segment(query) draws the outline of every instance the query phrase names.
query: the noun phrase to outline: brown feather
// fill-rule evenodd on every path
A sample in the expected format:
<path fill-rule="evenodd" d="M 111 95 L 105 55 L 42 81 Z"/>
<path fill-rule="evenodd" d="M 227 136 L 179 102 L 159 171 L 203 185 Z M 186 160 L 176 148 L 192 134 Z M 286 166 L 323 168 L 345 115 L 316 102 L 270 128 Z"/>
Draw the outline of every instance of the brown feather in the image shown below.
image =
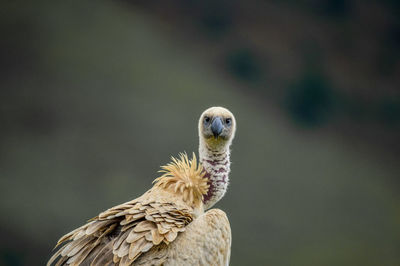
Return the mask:
<path fill-rule="evenodd" d="M 87 227 L 86 231 L 85 232 L 86 235 L 90 235 L 102 228 L 108 225 L 114 221 L 106 220 L 104 221 L 95 221 Z"/>
<path fill-rule="evenodd" d="M 133 230 L 131 230 L 131 231 L 126 239 L 126 242 L 131 243 L 135 242 L 141 238 L 146 234 L 146 231 L 142 232 L 136 232 Z"/>
<path fill-rule="evenodd" d="M 129 257 L 130 259 L 134 259 L 141 251 L 141 246 L 147 242 L 145 239 L 146 238 L 142 238 L 140 239 L 134 243 L 130 245 L 129 252 Z"/>
<path fill-rule="evenodd" d="M 113 258 L 113 251 L 112 253 L 113 242 L 111 241 L 109 242 L 100 248 L 98 250 L 94 255 L 93 259 L 90 265 L 91 266 L 101 266 L 111 262 Z"/>
<path fill-rule="evenodd" d="M 123 241 L 125 241 L 128 236 L 130 232 L 128 231 L 126 232 L 125 232 L 121 234 L 120 234 L 116 237 L 116 241 L 115 241 L 113 246 L 113 250 L 117 250 L 119 248 Z"/>
<path fill-rule="evenodd" d="M 61 257 L 55 265 L 56 266 L 60 266 L 64 264 L 68 259 L 68 257 Z M 50 265 L 49 263 L 48 265 Z"/>

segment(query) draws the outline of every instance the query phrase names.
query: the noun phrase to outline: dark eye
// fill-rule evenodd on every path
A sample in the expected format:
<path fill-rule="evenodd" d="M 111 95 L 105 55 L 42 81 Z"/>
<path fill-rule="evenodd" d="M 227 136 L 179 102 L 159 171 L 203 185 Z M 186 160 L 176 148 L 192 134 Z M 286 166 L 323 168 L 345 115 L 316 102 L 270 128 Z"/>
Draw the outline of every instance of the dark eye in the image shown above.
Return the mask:
<path fill-rule="evenodd" d="M 209 118 L 211 117 L 205 116 L 204 118 L 204 122 L 207 123 L 209 123 L 211 119 Z"/>
<path fill-rule="evenodd" d="M 231 118 L 227 118 L 225 121 L 226 124 L 229 125 L 231 124 Z"/>

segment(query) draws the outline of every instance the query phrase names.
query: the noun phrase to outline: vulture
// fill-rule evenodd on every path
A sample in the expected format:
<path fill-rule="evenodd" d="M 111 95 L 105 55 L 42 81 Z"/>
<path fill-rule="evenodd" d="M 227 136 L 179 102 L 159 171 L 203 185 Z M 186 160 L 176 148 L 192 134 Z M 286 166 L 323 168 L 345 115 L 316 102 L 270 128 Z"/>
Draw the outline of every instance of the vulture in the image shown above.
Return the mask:
<path fill-rule="evenodd" d="M 235 135 L 236 123 L 234 116 L 230 111 L 222 107 L 211 107 L 203 112 L 198 122 L 199 138 L 199 161 L 194 154 L 190 160 L 185 152 L 160 169 L 161 176 L 154 180 L 153 187 L 138 198 L 106 210 L 90 220 L 85 224 L 60 238 L 56 246 L 57 250 L 49 260 L 47 265 L 189 265 L 229 265 L 231 244 L 231 230 L 229 221 L 224 211 L 217 209 L 206 210 L 210 208 L 224 196 L 228 186 L 230 167 L 230 146 Z"/>

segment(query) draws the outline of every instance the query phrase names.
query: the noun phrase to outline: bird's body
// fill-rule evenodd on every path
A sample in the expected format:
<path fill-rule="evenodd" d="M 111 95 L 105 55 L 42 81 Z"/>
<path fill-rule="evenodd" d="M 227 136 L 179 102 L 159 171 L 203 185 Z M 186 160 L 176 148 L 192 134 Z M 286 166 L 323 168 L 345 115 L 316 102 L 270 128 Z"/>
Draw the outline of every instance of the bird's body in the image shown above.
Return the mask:
<path fill-rule="evenodd" d="M 225 115 L 234 121 L 233 115 L 224 108 L 216 107 L 208 109 L 211 114 L 223 110 L 224 114 L 214 114 L 219 120 L 211 123 L 210 115 L 205 112 L 200 119 L 199 125 L 200 135 L 200 159 L 202 163 L 198 165 L 195 154 L 190 161 L 186 154 L 181 154 L 180 158 L 167 165 L 162 168 L 163 175 L 155 180 L 153 187 L 141 196 L 131 201 L 114 207 L 100 214 L 81 227 L 69 233 L 61 238 L 57 245 L 62 245 L 49 261 L 49 265 L 110 265 L 229 265 L 231 238 L 231 229 L 226 215 L 222 210 L 214 209 L 204 212 L 204 210 L 215 204 L 225 193 L 228 181 L 229 165 L 229 146 L 234 135 L 235 125 L 228 131 L 224 132 L 220 125 L 221 115 Z M 213 137 L 209 136 L 212 131 Z"/>
<path fill-rule="evenodd" d="M 170 245 L 165 245 L 159 249 L 154 249 L 140 257 L 133 263 L 136 265 L 220 265 L 229 265 L 231 238 L 231 230 L 228 219 L 225 213 L 218 209 L 211 209 L 197 218 L 187 225 L 184 232 L 179 235 Z"/>

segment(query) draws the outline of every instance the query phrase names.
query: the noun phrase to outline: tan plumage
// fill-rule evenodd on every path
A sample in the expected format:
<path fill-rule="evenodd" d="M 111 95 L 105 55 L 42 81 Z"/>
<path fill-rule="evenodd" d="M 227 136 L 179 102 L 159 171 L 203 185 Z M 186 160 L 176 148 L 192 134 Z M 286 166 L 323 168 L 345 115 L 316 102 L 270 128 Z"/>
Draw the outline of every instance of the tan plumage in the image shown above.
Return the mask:
<path fill-rule="evenodd" d="M 208 179 L 204 177 L 203 167 L 197 165 L 197 161 L 194 153 L 192 161 L 188 161 L 186 154 L 181 154 L 180 161 L 172 157 L 173 162 L 167 165 L 162 167 L 162 170 L 158 171 L 164 173 L 162 176 L 154 180 L 155 187 L 161 187 L 168 190 L 172 191 L 176 193 L 180 192 L 182 195 L 185 202 L 192 205 L 192 204 L 199 205 L 203 198 L 203 195 L 207 193 L 209 186 L 207 183 Z"/>
<path fill-rule="evenodd" d="M 203 166 L 198 163 L 195 154 L 190 161 L 186 154 L 181 154 L 179 159 L 172 158 L 172 163 L 162 167 L 162 176 L 154 180 L 152 188 L 138 198 L 107 210 L 91 220 L 86 224 L 67 234 L 58 241 L 57 246 L 61 246 L 46 265 L 100 265 L 225 265 L 229 265 L 231 238 L 231 232 L 229 222 L 224 211 L 214 209 L 204 213 L 204 196 L 208 193 L 213 178 Z"/>

